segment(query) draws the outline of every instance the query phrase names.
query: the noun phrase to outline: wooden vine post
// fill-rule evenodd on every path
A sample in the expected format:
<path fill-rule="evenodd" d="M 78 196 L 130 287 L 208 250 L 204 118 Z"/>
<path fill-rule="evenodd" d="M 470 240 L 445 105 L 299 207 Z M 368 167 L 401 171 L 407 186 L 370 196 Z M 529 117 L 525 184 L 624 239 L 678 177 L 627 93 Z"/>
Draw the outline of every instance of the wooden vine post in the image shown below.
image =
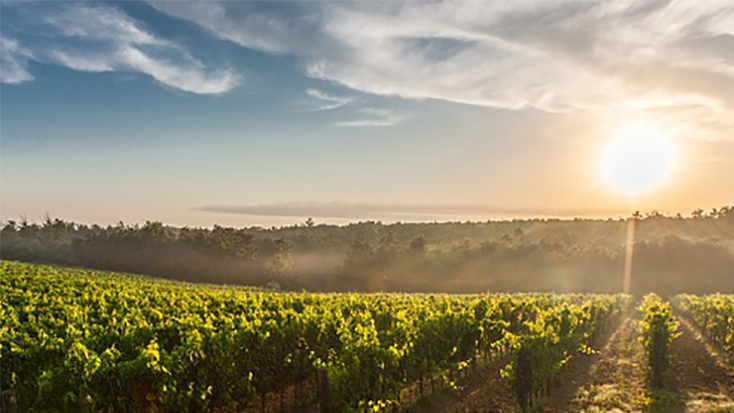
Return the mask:
<path fill-rule="evenodd" d="M 0 412 L 15 413 L 19 412 L 18 408 L 17 397 L 15 391 L 11 390 L 5 390 L 0 393 Z"/>
<path fill-rule="evenodd" d="M 327 369 L 323 367 L 319 367 L 317 370 L 317 393 L 319 404 L 319 413 L 332 413 L 330 395 L 329 390 L 329 386 L 328 373 Z"/>

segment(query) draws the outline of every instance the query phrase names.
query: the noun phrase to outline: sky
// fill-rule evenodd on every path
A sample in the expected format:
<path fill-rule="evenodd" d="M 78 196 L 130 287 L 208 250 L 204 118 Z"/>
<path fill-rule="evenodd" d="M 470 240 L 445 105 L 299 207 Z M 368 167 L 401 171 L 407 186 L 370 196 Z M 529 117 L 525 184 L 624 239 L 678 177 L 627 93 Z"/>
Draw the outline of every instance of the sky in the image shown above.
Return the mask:
<path fill-rule="evenodd" d="M 0 216 L 3 220 L 49 216 L 86 223 L 140 223 L 150 219 L 181 226 L 291 225 L 312 216 L 316 222 L 474 220 L 538 217 L 620 217 L 637 210 L 675 213 L 734 204 L 734 3 L 730 1 L 304 1 L 103 1 L 4 1 L 0 5 Z M 675 148 L 673 167 L 663 183 L 634 194 L 612 186 L 602 175 L 604 150 L 631 125 L 643 124 L 665 136 Z"/>

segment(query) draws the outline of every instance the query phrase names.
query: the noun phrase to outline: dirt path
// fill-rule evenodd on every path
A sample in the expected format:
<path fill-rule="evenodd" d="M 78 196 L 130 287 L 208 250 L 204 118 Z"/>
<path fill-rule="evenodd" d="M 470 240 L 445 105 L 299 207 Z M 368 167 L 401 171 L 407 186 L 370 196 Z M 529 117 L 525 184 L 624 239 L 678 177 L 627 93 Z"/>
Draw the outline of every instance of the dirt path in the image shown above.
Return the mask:
<path fill-rule="evenodd" d="M 596 355 L 588 356 L 587 360 L 574 363 L 568 371 L 564 372 L 565 381 L 562 386 L 549 401 L 544 412 L 595 412 L 623 413 L 630 412 L 641 412 L 643 408 L 641 394 L 645 385 L 645 377 L 641 365 L 644 359 L 643 350 L 638 338 L 635 319 L 627 318 L 611 336 L 604 347 Z"/>
<path fill-rule="evenodd" d="M 644 350 L 638 339 L 639 335 L 635 319 L 628 319 L 614 334 L 606 345 L 592 361 L 589 368 L 585 370 L 584 363 L 578 363 L 563 375 L 569 377 L 563 387 L 548 403 L 545 412 L 604 413 L 630 413 L 635 412 L 658 413 L 734 413 L 734 370 L 715 357 L 703 339 L 683 319 L 679 330 L 680 334 L 673 342 L 671 349 L 671 366 L 664 390 L 650 391 L 646 385 Z"/>
<path fill-rule="evenodd" d="M 675 339 L 671 348 L 672 363 L 669 380 L 669 386 L 677 401 L 675 409 L 666 409 L 671 412 L 700 413 L 734 413 L 734 372 L 714 356 L 700 336 L 686 321 L 681 319 L 680 336 Z"/>

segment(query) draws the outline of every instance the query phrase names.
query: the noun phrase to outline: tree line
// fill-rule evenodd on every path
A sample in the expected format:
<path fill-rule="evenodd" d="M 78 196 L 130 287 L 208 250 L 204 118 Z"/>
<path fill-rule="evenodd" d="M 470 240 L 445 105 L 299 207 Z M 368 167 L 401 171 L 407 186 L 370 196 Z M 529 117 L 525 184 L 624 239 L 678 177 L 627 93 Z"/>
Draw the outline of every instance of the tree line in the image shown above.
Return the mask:
<path fill-rule="evenodd" d="M 621 288 L 628 220 L 636 220 L 632 292 L 654 291 L 661 294 L 731 292 L 734 286 L 734 207 L 724 207 L 707 212 L 698 209 L 688 216 L 669 216 L 655 211 L 612 219 L 541 219 L 469 222 L 396 223 L 392 224 L 370 221 L 341 226 L 319 224 L 310 219 L 302 224 L 268 229 L 258 227 L 232 228 L 217 226 L 210 228 L 171 227 L 158 222 L 102 226 L 81 224 L 48 217 L 37 223 L 24 220 L 3 222 L 0 232 L 0 258 L 10 260 L 50 263 L 147 274 L 195 282 L 265 286 L 289 290 L 332 291 L 478 292 L 499 291 L 618 292 Z"/>

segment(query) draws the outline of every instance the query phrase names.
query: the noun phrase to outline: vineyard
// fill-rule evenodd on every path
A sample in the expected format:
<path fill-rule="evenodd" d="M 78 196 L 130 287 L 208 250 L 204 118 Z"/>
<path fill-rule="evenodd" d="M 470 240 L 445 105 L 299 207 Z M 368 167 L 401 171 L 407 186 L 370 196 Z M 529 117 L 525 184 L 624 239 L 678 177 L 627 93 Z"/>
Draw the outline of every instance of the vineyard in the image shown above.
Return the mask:
<path fill-rule="evenodd" d="M 629 323 L 630 297 L 622 295 L 566 294 L 493 294 L 471 295 L 420 294 L 341 294 L 285 293 L 235 287 L 186 284 L 133 275 L 2 261 L 0 287 L 0 389 L 11 391 L 17 411 L 29 412 L 277 412 L 310 405 L 323 412 L 398 411 L 441 384 L 450 387 L 476 365 L 495 365 L 520 410 L 530 410 L 551 396 L 562 375 L 575 358 L 595 354 L 616 326 Z M 653 387 L 662 387 L 671 365 L 671 344 L 679 333 L 671 307 L 659 297 L 650 294 L 639 307 L 642 316 L 637 329 L 645 354 L 649 381 Z M 725 296 L 685 296 L 675 297 L 676 307 L 731 355 L 733 340 L 734 298 Z"/>
<path fill-rule="evenodd" d="M 518 355 L 506 372 L 523 404 L 531 403 L 533 396 L 548 390 L 548 379 L 560 369 L 569 356 L 585 350 L 619 312 L 625 300 L 622 296 L 564 295 L 539 294 L 466 296 L 435 295 L 270 293 L 236 288 L 198 287 L 131 276 L 4 262 L 2 269 L 2 326 L 3 388 L 17 389 L 18 402 L 24 410 L 95 411 L 137 411 L 142 407 L 166 411 L 206 411 L 218 408 L 234 409 L 267 401 L 269 395 L 309 381 L 321 366 L 328 373 L 328 396 L 334 411 L 360 410 L 401 403 L 401 389 L 439 375 L 450 374 L 466 367 L 472 360 L 512 352 Z"/>

